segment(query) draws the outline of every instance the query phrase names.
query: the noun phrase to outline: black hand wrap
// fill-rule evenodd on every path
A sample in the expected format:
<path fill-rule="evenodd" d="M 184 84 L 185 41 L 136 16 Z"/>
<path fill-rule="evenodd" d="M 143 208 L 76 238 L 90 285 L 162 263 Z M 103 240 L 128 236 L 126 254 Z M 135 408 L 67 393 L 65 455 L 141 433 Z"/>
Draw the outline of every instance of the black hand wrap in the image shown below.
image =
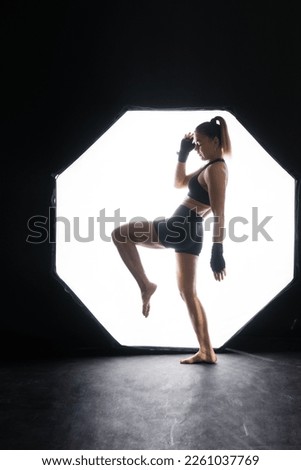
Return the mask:
<path fill-rule="evenodd" d="M 225 261 L 223 257 L 223 244 L 221 243 L 213 243 L 211 255 L 210 265 L 213 271 L 218 273 L 224 270 L 225 268 Z"/>
<path fill-rule="evenodd" d="M 192 150 L 196 147 L 195 146 L 192 140 L 193 139 L 184 138 L 181 140 L 180 150 L 178 153 L 178 161 L 184 163 L 186 162 L 189 154 L 191 150 Z"/>

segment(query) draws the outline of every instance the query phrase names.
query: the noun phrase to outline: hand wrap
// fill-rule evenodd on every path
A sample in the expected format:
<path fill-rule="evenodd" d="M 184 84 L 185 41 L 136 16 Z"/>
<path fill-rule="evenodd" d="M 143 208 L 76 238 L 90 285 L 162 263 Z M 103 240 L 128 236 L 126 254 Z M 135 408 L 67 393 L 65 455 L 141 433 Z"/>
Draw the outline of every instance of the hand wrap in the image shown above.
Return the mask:
<path fill-rule="evenodd" d="M 225 268 L 225 261 L 223 257 L 223 244 L 221 243 L 213 243 L 211 255 L 210 265 L 213 271 L 214 272 L 218 273 L 224 270 Z"/>
<path fill-rule="evenodd" d="M 185 163 L 191 150 L 193 150 L 195 147 L 194 142 L 193 144 L 192 139 L 184 138 L 181 140 L 180 150 L 178 153 L 178 161 L 182 163 Z"/>

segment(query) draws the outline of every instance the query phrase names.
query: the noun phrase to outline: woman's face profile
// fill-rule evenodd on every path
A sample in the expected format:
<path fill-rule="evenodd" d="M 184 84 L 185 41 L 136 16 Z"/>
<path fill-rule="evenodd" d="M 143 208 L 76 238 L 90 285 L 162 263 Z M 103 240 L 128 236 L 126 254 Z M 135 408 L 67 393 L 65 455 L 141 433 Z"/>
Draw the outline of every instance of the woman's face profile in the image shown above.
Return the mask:
<path fill-rule="evenodd" d="M 216 150 L 215 140 L 205 135 L 195 131 L 194 135 L 195 149 L 198 154 L 202 159 L 206 160 L 212 156 Z"/>

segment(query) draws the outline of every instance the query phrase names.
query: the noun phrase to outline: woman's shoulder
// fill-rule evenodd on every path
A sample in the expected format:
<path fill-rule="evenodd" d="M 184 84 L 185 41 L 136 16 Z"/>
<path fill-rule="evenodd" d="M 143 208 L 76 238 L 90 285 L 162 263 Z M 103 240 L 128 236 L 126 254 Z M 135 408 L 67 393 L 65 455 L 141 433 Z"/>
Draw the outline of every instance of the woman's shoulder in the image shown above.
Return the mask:
<path fill-rule="evenodd" d="M 205 180 L 207 179 L 214 178 L 223 179 L 227 179 L 228 173 L 228 168 L 226 163 L 223 159 L 219 161 L 209 165 L 205 168 L 204 175 Z"/>
<path fill-rule="evenodd" d="M 228 171 L 227 165 L 225 160 L 223 159 L 221 159 L 217 161 L 210 162 L 206 165 L 205 165 L 204 169 L 208 174 L 217 173 L 224 173 Z"/>

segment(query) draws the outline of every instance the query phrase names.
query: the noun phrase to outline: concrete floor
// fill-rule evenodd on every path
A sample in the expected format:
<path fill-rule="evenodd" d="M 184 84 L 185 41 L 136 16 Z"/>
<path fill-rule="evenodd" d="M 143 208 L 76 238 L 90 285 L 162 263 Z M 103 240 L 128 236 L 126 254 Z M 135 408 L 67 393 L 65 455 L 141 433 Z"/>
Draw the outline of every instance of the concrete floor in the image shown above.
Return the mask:
<path fill-rule="evenodd" d="M 158 450 L 213 449 L 301 449 L 301 353 L 275 353 L 250 354 L 231 351 L 218 355 L 219 361 L 217 365 L 180 365 L 179 360 L 183 355 L 174 354 L 113 357 L 96 357 L 14 361 L 2 363 L 0 370 L 0 449 L 60 449 L 69 450 L 86 449 L 121 450 L 154 449 Z"/>

